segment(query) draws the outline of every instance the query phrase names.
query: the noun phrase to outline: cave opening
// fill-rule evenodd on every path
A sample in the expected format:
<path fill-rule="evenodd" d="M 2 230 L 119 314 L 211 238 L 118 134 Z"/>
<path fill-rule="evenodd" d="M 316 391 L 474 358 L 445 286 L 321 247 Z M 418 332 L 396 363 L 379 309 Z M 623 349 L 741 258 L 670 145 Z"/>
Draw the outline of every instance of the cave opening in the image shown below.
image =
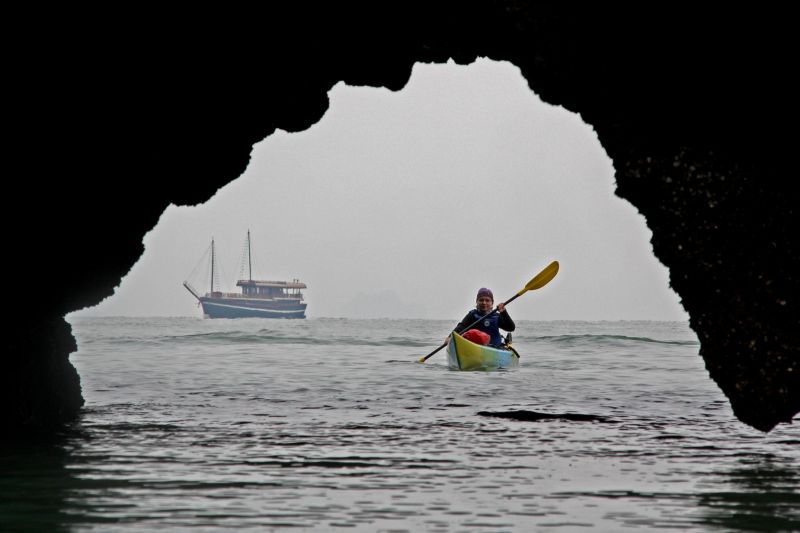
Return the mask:
<path fill-rule="evenodd" d="M 555 289 L 515 303 L 516 316 L 533 320 L 689 320 L 676 295 L 669 287 L 668 271 L 653 255 L 645 219 L 626 201 L 614 195 L 614 168 L 592 128 L 575 113 L 540 101 L 514 64 L 480 58 L 469 65 L 416 63 L 406 87 L 395 92 L 382 88 L 335 85 L 329 92 L 329 108 L 321 120 L 305 131 L 290 133 L 280 130 L 253 146 L 248 170 L 200 206 L 170 206 L 144 239 L 145 252 L 111 297 L 94 307 L 69 316 L 201 316 L 194 300 L 181 285 L 212 237 L 216 239 L 224 289 L 233 290 L 243 235 L 250 229 L 261 276 L 267 279 L 302 279 L 307 282 L 308 317 L 370 317 L 447 319 L 459 315 L 476 285 L 492 285 L 497 294 L 514 294 L 527 279 L 554 258 L 562 262 L 562 273 Z"/>

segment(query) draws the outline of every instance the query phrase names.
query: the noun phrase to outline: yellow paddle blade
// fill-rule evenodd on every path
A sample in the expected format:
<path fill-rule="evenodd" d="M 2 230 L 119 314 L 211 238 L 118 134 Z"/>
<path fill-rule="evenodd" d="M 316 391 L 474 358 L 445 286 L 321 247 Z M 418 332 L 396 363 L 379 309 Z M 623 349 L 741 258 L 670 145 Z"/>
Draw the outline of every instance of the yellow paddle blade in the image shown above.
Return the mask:
<path fill-rule="evenodd" d="M 559 265 L 558 261 L 553 261 L 539 273 L 527 283 L 523 289 L 516 294 L 521 295 L 528 291 L 539 289 L 551 281 L 556 275 L 559 269 Z"/>

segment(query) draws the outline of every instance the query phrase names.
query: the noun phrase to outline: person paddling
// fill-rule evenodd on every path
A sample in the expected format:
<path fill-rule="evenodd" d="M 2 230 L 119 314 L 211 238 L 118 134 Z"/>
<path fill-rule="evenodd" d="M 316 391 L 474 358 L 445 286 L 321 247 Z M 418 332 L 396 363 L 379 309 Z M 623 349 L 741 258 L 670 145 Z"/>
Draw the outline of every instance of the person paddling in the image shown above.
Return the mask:
<path fill-rule="evenodd" d="M 499 328 L 502 327 L 508 331 L 513 331 L 515 326 L 505 310 L 506 306 L 517 298 L 529 291 L 536 290 L 542 287 L 551 281 L 556 275 L 559 269 L 559 265 L 558 261 L 553 261 L 527 283 L 524 288 L 519 291 L 509 299 L 497 306 L 499 313 L 491 311 L 492 315 L 497 316 L 497 335 L 499 338 Z M 448 345 L 451 335 L 448 335 L 444 343 L 425 356 L 420 358 L 418 362 L 423 363 L 439 351 Z M 493 302 L 493 294 L 487 289 L 480 289 L 488 291 L 485 295 Z M 507 317 L 510 324 L 506 323 L 504 319 L 501 324 L 501 318 L 504 313 Z M 475 319 L 475 323 L 484 316 L 480 315 Z M 488 325 L 484 325 L 484 327 L 492 327 L 492 320 Z M 466 326 L 460 326 L 473 328 L 472 322 Z M 476 302 L 482 296 L 480 290 Z M 476 310 L 469 312 L 479 311 L 476 304 Z M 491 309 L 491 302 L 488 307 Z M 491 334 L 486 334 L 489 335 L 491 341 Z M 464 320 L 468 320 L 466 316 Z"/>
<path fill-rule="evenodd" d="M 462 321 L 453 329 L 467 339 L 477 343 L 496 347 L 500 347 L 504 344 L 504 340 L 499 329 L 512 333 L 515 329 L 515 324 L 508 313 L 503 302 L 497 305 L 497 312 L 492 313 L 476 323 L 474 323 L 492 311 L 494 300 L 492 291 L 487 288 L 480 288 L 476 297 L 476 307 L 468 312 Z M 473 329 L 462 331 L 471 325 Z"/>

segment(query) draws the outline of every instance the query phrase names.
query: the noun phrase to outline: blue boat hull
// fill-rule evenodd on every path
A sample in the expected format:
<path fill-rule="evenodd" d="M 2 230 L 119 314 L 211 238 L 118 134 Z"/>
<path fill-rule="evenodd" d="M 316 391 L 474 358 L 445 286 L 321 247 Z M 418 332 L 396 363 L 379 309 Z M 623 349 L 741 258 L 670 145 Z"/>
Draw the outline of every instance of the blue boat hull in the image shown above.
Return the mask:
<path fill-rule="evenodd" d="M 267 300 L 218 298 L 201 297 L 200 301 L 204 314 L 208 318 L 270 318 L 305 319 L 306 302 L 279 302 Z"/>

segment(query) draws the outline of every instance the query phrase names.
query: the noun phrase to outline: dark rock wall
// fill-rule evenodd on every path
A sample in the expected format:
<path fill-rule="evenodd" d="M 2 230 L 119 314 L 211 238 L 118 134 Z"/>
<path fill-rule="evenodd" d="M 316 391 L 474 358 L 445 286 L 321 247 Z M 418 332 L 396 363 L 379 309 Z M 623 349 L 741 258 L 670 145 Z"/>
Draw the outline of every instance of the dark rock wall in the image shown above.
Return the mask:
<path fill-rule="evenodd" d="M 97 303 L 109 295 L 143 251 L 142 239 L 169 203 L 196 205 L 245 171 L 252 145 L 278 128 L 299 132 L 319 120 L 327 108 L 327 91 L 337 82 L 402 89 L 415 61 L 468 63 L 479 56 L 514 62 L 542 99 L 578 113 L 593 127 L 614 163 L 619 195 L 634 204 L 647 219 L 656 256 L 670 269 L 671 283 L 691 317 L 709 373 L 727 396 L 738 419 L 765 432 L 800 412 L 798 278 L 794 144 L 797 113 L 792 17 L 785 13 L 747 8 L 708 11 L 676 4 L 643 8 L 615 8 L 488 1 L 461 3 L 405 3 L 375 7 L 306 7 L 258 12 L 186 12 L 172 19 L 164 13 L 109 13 L 100 22 L 73 12 L 16 16 L 7 41 L 7 147 L 6 244 L 16 261 L 6 264 L 8 318 L 3 321 L 6 343 L 0 377 L 5 432 L 54 427 L 75 417 L 82 403 L 78 378 L 67 357 L 76 348 L 63 314 Z"/>
<path fill-rule="evenodd" d="M 11 427 L 5 425 L 3 430 L 13 434 L 22 428 L 29 433 L 48 433 L 65 421 L 72 419 L 83 404 L 78 373 L 68 359 L 68 354 L 77 349 L 69 324 L 60 317 L 55 319 L 34 321 L 26 330 L 14 332 L 12 344 L 8 345 L 3 369 L 4 373 L 3 393 L 12 401 L 4 404 L 4 415 L 13 423 Z"/>

